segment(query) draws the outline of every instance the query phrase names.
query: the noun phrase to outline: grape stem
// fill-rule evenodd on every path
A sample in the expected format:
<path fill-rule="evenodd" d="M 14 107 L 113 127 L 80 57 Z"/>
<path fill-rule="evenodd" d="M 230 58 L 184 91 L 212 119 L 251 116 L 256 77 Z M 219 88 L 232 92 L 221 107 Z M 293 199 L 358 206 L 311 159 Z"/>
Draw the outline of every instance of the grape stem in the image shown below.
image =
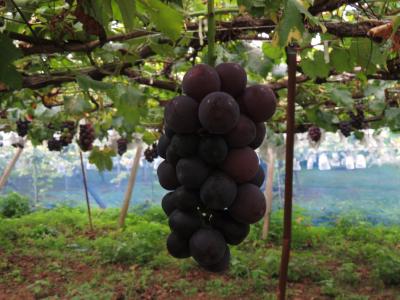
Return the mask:
<path fill-rule="evenodd" d="M 214 4 L 214 0 L 209 0 L 207 1 L 208 13 L 208 29 L 207 33 L 208 49 L 208 64 L 211 66 L 215 66 L 215 54 L 214 56 L 215 48 L 215 40 L 216 30 L 215 15 Z"/>

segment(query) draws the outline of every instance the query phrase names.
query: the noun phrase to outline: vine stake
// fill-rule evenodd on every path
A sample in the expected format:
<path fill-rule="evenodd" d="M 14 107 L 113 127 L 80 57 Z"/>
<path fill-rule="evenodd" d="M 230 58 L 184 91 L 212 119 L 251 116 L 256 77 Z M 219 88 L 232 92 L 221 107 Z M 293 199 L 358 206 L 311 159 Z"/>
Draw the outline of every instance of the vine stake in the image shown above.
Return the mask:
<path fill-rule="evenodd" d="M 275 167 L 275 154 L 273 149 L 269 148 L 268 147 L 267 154 L 267 179 L 264 193 L 266 200 L 267 208 L 264 217 L 262 233 L 262 237 L 260 237 L 264 240 L 267 239 L 269 232 L 270 219 L 272 210 L 273 194 L 273 183 Z"/>
<path fill-rule="evenodd" d="M 293 167 L 294 145 L 295 121 L 295 103 L 296 81 L 297 51 L 294 45 L 290 45 L 287 49 L 288 77 L 287 115 L 287 125 L 286 148 L 286 155 L 285 162 L 286 166 L 285 171 L 285 188 L 284 211 L 284 220 L 282 253 L 279 277 L 279 281 L 278 300 L 285 300 L 286 296 L 286 291 L 291 242 L 292 220 L 292 205 L 293 183 Z"/>
<path fill-rule="evenodd" d="M 125 195 L 123 206 L 122 205 L 119 221 L 119 227 L 123 227 L 125 223 L 126 216 L 128 212 L 130 202 L 137 174 L 139 167 L 140 160 L 142 153 L 142 144 L 140 143 L 137 148 L 133 164 L 131 168 L 130 178 L 129 179 L 127 189 Z"/>
<path fill-rule="evenodd" d="M 9 163 L 0 179 L 0 190 L 4 187 L 11 173 L 11 172 L 19 158 L 23 150 L 23 147 L 18 147 L 17 150 L 12 159 Z"/>
<path fill-rule="evenodd" d="M 86 200 L 88 212 L 89 224 L 90 230 L 93 231 L 93 227 L 91 211 L 90 203 L 89 199 L 87 183 L 86 172 L 84 167 L 82 151 L 80 151 L 80 157 L 81 165 L 82 175 L 84 186 Z"/>
<path fill-rule="evenodd" d="M 215 66 L 215 54 L 214 56 L 215 48 L 215 35 L 216 31 L 215 16 L 214 4 L 214 0 L 209 0 L 207 1 L 208 7 L 208 28 L 207 32 L 208 50 L 208 64 L 213 67 Z"/>

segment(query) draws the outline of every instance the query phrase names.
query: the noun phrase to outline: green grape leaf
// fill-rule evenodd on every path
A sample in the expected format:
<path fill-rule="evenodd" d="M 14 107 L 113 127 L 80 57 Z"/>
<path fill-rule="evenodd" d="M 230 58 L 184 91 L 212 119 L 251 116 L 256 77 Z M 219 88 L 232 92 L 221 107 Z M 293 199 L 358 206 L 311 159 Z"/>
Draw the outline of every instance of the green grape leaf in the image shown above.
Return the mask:
<path fill-rule="evenodd" d="M 297 9 L 308 18 L 311 24 L 317 25 L 321 28 L 323 33 L 325 33 L 327 30 L 324 24 L 319 21 L 317 17 L 313 16 L 308 10 L 308 7 L 307 7 L 303 4 L 304 2 L 300 0 L 287 0 L 292 3 L 293 3 L 294 7 L 295 5 Z"/>
<path fill-rule="evenodd" d="M 316 51 L 314 54 L 313 60 L 307 57 L 303 58 L 300 64 L 301 67 L 305 75 L 306 75 L 314 79 L 317 78 L 324 78 L 328 77 L 330 69 L 328 63 L 327 65 L 324 59 L 324 53 L 321 51 Z"/>
<path fill-rule="evenodd" d="M 78 84 L 83 90 L 87 91 L 90 89 L 104 91 L 108 90 L 114 87 L 113 83 L 108 83 L 92 79 L 90 76 L 86 75 L 76 75 L 76 80 Z"/>
<path fill-rule="evenodd" d="M 158 138 L 158 136 L 155 132 L 151 131 L 145 131 L 142 137 L 142 139 L 146 144 L 150 145 L 154 143 Z"/>
<path fill-rule="evenodd" d="M 92 150 L 89 156 L 89 161 L 91 164 L 95 164 L 99 171 L 110 170 L 108 171 L 112 170 L 113 164 L 112 157 L 116 156 L 115 152 L 112 148 L 108 147 L 101 149 L 99 147 L 95 146 Z"/>
<path fill-rule="evenodd" d="M 262 47 L 263 55 L 267 57 L 275 62 L 279 62 L 281 59 L 285 57 L 285 53 L 283 48 L 279 47 L 277 47 L 268 42 L 269 43 L 263 43 Z"/>
<path fill-rule="evenodd" d="M 125 27 L 127 31 L 133 31 L 135 27 L 136 8 L 136 4 L 135 0 L 115 0 L 118 4 L 122 19 Z"/>
<path fill-rule="evenodd" d="M 159 0 L 143 0 L 137 4 L 141 5 L 144 10 L 148 15 L 158 30 L 162 32 L 175 41 L 181 36 L 181 32 L 183 23 L 183 15 L 177 10 L 165 4 Z"/>
<path fill-rule="evenodd" d="M 392 130 L 396 131 L 400 130 L 400 108 L 387 108 L 389 109 L 385 110 L 385 117 L 389 125 Z"/>
<path fill-rule="evenodd" d="M 364 132 L 360 131 L 356 131 L 355 130 L 354 135 L 357 140 L 361 140 L 363 139 L 365 135 Z"/>
<path fill-rule="evenodd" d="M 111 0 L 89 0 L 87 1 L 83 1 L 85 10 L 88 14 L 94 18 L 99 22 L 106 28 L 108 27 L 108 24 L 113 15 L 112 9 Z"/>
<path fill-rule="evenodd" d="M 335 102 L 338 106 L 342 106 L 350 110 L 352 109 L 353 105 L 353 99 L 350 91 L 345 89 L 342 89 L 334 88 L 331 93 L 331 100 Z"/>
<path fill-rule="evenodd" d="M 139 124 L 140 118 L 147 114 L 147 109 L 143 93 L 139 90 L 130 86 L 128 87 L 121 87 L 117 89 L 110 90 L 109 95 L 114 102 L 114 106 L 117 110 L 116 115 L 123 118 L 123 125 L 131 130 L 137 125 Z"/>
<path fill-rule="evenodd" d="M 354 68 L 354 63 L 351 58 L 349 51 L 345 49 L 341 48 L 334 48 L 330 55 L 331 66 L 338 72 L 340 73 L 345 72 L 352 72 Z"/>
<path fill-rule="evenodd" d="M 289 43 L 293 41 L 300 41 L 304 32 L 304 26 L 302 16 L 296 4 L 297 0 L 287 0 L 282 18 L 278 25 L 276 33 L 274 36 L 274 44 L 284 47 Z"/>
<path fill-rule="evenodd" d="M 12 40 L 5 35 L 0 33 L 0 50 L 1 48 L 0 57 L 0 82 L 2 82 L 12 89 L 16 89 L 21 88 L 22 84 L 22 75 L 18 72 L 13 64 L 14 61 L 21 57 L 22 57 L 22 53 L 20 49 L 16 48 Z"/>
<path fill-rule="evenodd" d="M 175 57 L 176 56 L 174 52 L 174 47 L 173 47 L 170 45 L 166 44 L 162 44 L 154 42 L 150 44 L 151 49 L 156 53 L 161 56 L 171 57 Z"/>
<path fill-rule="evenodd" d="M 320 110 L 318 107 L 313 107 L 306 110 L 306 115 L 309 121 L 317 126 L 325 129 L 328 131 L 335 131 L 336 129 L 333 123 L 337 123 L 339 121 L 337 117 L 334 113 Z"/>
<path fill-rule="evenodd" d="M 350 52 L 351 56 L 355 58 L 357 65 L 361 67 L 367 74 L 371 74 L 375 73 L 377 69 L 377 65 L 384 66 L 386 63 L 387 53 L 380 51 L 379 46 L 368 38 L 360 38 L 352 40 L 350 48 Z"/>
<path fill-rule="evenodd" d="M 78 115 L 82 114 L 83 113 L 91 111 L 92 107 L 91 105 L 85 98 L 77 96 L 64 96 L 64 109 L 67 114 Z"/>

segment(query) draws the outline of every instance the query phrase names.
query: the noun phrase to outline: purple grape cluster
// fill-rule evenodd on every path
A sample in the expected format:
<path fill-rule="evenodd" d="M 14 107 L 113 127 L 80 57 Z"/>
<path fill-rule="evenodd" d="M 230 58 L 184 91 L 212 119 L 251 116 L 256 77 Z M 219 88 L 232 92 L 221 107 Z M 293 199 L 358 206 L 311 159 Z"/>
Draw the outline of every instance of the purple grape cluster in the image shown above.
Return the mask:
<path fill-rule="evenodd" d="M 259 187 L 263 184 L 265 175 L 255 151 L 263 142 L 266 132 L 265 122 L 275 113 L 277 100 L 274 93 L 269 87 L 262 85 L 247 86 L 247 74 L 241 66 L 235 63 L 222 63 L 215 68 L 202 64 L 195 66 L 186 73 L 183 79 L 182 88 L 185 95 L 177 96 L 166 105 L 164 117 L 165 122 L 164 133 L 158 141 L 157 150 L 159 156 L 165 159 L 159 166 L 157 172 L 161 186 L 170 191 L 162 198 L 162 207 L 169 219 L 171 233 L 167 240 L 167 249 L 172 256 L 178 258 L 192 257 L 203 268 L 212 272 L 222 272 L 230 266 L 230 249 L 228 245 L 236 245 L 241 243 L 249 233 L 250 225 L 257 222 L 264 216 L 266 209 L 265 198 Z"/>
<path fill-rule="evenodd" d="M 48 147 L 49 151 L 61 151 L 63 146 L 62 141 L 53 137 L 54 138 L 50 138 L 47 142 Z"/>
<path fill-rule="evenodd" d="M 349 115 L 351 119 L 351 124 L 353 128 L 359 130 L 364 128 L 365 118 L 365 117 L 362 105 L 357 105 L 356 108 L 356 113 L 352 112 L 353 111 L 349 112 Z"/>
<path fill-rule="evenodd" d="M 20 137 L 25 137 L 27 135 L 29 128 L 30 121 L 26 120 L 19 120 L 16 122 L 17 128 L 17 132 Z"/>
<path fill-rule="evenodd" d="M 145 159 L 150 163 L 152 163 L 158 156 L 157 149 L 157 145 L 155 142 L 153 145 L 148 147 L 144 152 Z"/>
<path fill-rule="evenodd" d="M 316 126 L 311 126 L 308 130 L 308 135 L 310 139 L 314 142 L 319 142 L 321 138 L 322 133 L 320 128 Z"/>
<path fill-rule="evenodd" d="M 78 143 L 82 151 L 90 151 L 93 147 L 93 143 L 95 139 L 95 131 L 92 125 L 93 124 L 87 123 L 89 124 L 80 125 Z"/>
<path fill-rule="evenodd" d="M 352 127 L 351 122 L 347 121 L 344 121 L 339 123 L 339 129 L 341 132 L 345 137 L 349 137 L 350 136 L 352 131 Z"/>
<path fill-rule="evenodd" d="M 125 138 L 119 138 L 117 141 L 117 150 L 119 155 L 122 156 L 127 150 L 128 144 L 128 140 Z"/>

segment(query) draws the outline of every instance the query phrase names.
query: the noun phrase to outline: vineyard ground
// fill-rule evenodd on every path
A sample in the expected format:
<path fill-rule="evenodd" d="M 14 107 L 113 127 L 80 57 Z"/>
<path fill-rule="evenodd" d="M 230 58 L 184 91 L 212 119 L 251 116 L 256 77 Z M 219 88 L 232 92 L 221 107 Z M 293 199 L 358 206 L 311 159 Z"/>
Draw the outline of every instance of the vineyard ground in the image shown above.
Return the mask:
<path fill-rule="evenodd" d="M 59 208 L 48 211 L 39 211 L 16 219 L 0 219 L 0 299 L 198 299 L 274 299 L 280 256 L 280 244 L 282 211 L 273 213 L 269 238 L 267 242 L 259 239 L 261 226 L 255 225 L 245 243 L 232 249 L 232 258 L 230 271 L 222 276 L 201 271 L 190 259 L 177 261 L 166 254 L 164 243 L 169 230 L 161 208 L 155 207 L 144 212 L 136 211 L 128 216 L 126 228 L 120 231 L 115 225 L 119 211 L 112 209 L 94 212 L 95 232 L 89 232 L 87 228 L 87 217 L 85 211 L 79 208 Z M 400 299 L 400 227 L 376 226 L 349 218 L 338 219 L 335 226 L 312 226 L 308 218 L 297 211 L 294 218 L 293 239 L 293 253 L 290 268 L 289 299 Z"/>

